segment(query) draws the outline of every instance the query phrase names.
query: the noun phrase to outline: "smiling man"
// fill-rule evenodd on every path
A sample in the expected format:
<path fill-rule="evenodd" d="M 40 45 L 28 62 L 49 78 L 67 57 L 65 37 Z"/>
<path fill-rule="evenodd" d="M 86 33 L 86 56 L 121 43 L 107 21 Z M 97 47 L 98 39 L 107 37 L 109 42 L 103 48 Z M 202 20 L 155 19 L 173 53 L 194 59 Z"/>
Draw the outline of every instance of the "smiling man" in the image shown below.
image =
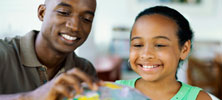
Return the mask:
<path fill-rule="evenodd" d="M 34 30 L 21 37 L 17 37 L 9 39 L 7 38 L 4 40 L 0 40 L 0 99 L 3 100 L 51 100 L 60 99 L 66 97 L 72 98 L 76 93 L 82 92 L 80 83 L 85 81 L 92 90 L 98 88 L 98 81 L 96 77 L 96 73 L 94 68 L 91 63 L 84 59 L 77 56 L 73 51 L 81 45 L 87 38 L 90 33 L 95 11 L 96 7 L 96 0 L 46 0 L 44 4 L 40 5 L 38 9 L 38 17 L 42 22 L 42 26 L 39 32 Z"/>

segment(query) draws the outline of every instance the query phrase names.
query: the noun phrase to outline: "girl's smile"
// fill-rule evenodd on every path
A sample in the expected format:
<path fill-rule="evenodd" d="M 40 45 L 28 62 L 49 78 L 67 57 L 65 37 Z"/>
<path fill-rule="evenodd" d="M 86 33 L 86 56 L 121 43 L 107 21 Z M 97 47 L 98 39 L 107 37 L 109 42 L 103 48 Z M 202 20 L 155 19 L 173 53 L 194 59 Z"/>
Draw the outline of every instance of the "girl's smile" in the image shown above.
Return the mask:
<path fill-rule="evenodd" d="M 157 63 L 153 63 L 147 62 L 149 63 L 143 62 L 141 63 L 139 63 L 137 64 L 138 68 L 139 68 L 143 71 L 147 73 L 156 72 L 159 70 L 160 70 L 161 67 L 163 67 L 163 64 Z"/>

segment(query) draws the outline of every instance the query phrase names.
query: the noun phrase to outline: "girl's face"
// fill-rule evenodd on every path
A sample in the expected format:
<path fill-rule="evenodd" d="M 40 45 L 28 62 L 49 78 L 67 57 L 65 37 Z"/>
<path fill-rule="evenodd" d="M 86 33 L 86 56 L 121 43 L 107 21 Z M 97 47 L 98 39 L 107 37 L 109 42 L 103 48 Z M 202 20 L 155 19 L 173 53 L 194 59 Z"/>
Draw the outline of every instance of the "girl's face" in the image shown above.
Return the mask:
<path fill-rule="evenodd" d="M 175 74 L 177 69 L 178 63 L 180 59 L 185 59 L 189 52 L 190 48 L 190 41 L 186 42 L 184 46 L 180 49 L 177 35 L 178 27 L 175 21 L 165 16 L 158 14 L 154 14 L 150 15 L 145 15 L 140 17 L 135 23 L 132 29 L 130 44 L 130 63 L 133 70 L 141 76 L 144 80 L 149 81 L 157 81 L 163 79 L 175 79 Z"/>

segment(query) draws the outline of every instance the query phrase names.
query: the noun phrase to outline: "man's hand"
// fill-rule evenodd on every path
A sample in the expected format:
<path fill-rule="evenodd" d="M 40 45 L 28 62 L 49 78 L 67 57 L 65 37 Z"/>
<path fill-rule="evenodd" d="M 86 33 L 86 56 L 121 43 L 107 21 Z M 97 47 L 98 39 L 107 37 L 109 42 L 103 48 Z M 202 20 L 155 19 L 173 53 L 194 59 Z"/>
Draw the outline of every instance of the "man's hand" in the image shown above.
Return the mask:
<path fill-rule="evenodd" d="M 91 78 L 83 72 L 76 68 L 72 69 L 67 72 L 62 74 L 56 78 L 48 82 L 42 86 L 31 92 L 30 91 L 28 95 L 35 99 L 32 100 L 59 100 L 65 97 L 69 98 L 73 98 L 74 97 L 76 93 L 82 93 L 83 91 L 82 87 L 81 86 L 81 82 L 85 82 L 91 90 L 97 90 L 99 85 L 103 84 L 100 82 L 93 82 L 93 79 Z"/>

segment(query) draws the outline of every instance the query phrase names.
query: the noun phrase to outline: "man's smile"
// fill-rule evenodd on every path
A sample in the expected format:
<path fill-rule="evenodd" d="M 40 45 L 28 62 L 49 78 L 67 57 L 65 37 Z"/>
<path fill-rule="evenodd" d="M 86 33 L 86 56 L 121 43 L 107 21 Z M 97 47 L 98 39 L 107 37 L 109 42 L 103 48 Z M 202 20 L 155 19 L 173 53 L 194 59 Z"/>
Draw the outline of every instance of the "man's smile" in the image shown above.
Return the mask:
<path fill-rule="evenodd" d="M 59 35 L 64 42 L 69 45 L 72 45 L 80 40 L 80 38 L 76 36 L 72 36 L 64 33 L 60 33 Z"/>
<path fill-rule="evenodd" d="M 61 34 L 62 37 L 68 40 L 73 41 L 77 39 L 77 37 L 73 37 L 66 34 Z"/>

